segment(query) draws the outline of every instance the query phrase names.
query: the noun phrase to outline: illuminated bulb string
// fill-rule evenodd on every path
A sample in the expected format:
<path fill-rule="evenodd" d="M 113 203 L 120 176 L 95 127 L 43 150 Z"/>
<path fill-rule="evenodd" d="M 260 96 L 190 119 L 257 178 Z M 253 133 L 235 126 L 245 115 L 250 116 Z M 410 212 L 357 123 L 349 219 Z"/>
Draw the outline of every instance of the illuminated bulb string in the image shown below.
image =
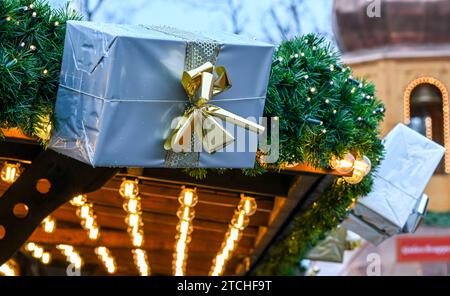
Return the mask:
<path fill-rule="evenodd" d="M 433 136 L 432 135 L 433 131 L 432 133 L 432 118 L 430 117 L 426 117 L 425 120 L 426 133 L 426 137 L 431 140 L 432 140 Z"/>
<path fill-rule="evenodd" d="M 5 162 L 1 170 L 0 175 L 1 179 L 5 182 L 9 184 L 13 183 L 17 180 L 20 175 L 20 163 L 11 163 Z"/>
<path fill-rule="evenodd" d="M 139 272 L 142 276 L 146 276 L 150 275 L 150 268 L 147 254 L 145 250 L 140 249 L 144 244 L 144 235 L 141 206 L 141 199 L 139 195 L 138 179 L 133 180 L 123 179 L 119 191 L 124 200 L 123 207 L 127 214 L 125 221 L 128 227 L 127 230 L 130 236 L 133 246 L 137 248 L 132 251 L 134 262 Z"/>
<path fill-rule="evenodd" d="M 7 276 L 16 276 L 18 275 L 14 264 L 11 260 L 7 262 L 0 266 L 0 275 Z"/>
<path fill-rule="evenodd" d="M 173 256 L 173 274 L 176 276 L 181 276 L 185 275 L 186 271 L 186 264 L 188 253 L 188 246 L 191 241 L 191 234 L 193 230 L 193 226 L 192 223 L 195 216 L 194 208 L 198 201 L 198 197 L 196 189 L 191 189 L 183 187 L 178 199 L 181 206 L 178 210 L 177 215 L 179 218 L 179 222 L 177 226 L 177 230 L 178 232 L 175 238 L 176 239 L 175 250 Z"/>
<path fill-rule="evenodd" d="M 59 244 L 56 248 L 61 251 L 61 253 L 65 256 L 68 263 L 73 264 L 74 268 L 80 269 L 83 265 L 83 261 L 81 257 L 78 252 L 74 249 L 74 247 L 69 245 Z"/>
<path fill-rule="evenodd" d="M 450 173 L 450 124 L 449 120 L 450 116 L 449 103 L 449 97 L 448 92 L 446 88 L 442 82 L 434 78 L 430 77 L 421 77 L 410 82 L 405 91 L 404 96 L 404 123 L 409 126 L 410 122 L 410 109 L 411 105 L 410 102 L 412 91 L 418 86 L 422 84 L 430 84 L 438 88 L 441 93 L 442 97 L 443 124 L 444 138 L 444 146 L 446 151 L 444 159 L 445 171 L 446 173 Z"/>
<path fill-rule="evenodd" d="M 135 264 L 136 265 L 141 276 L 149 276 L 151 271 L 150 272 L 150 268 L 146 251 L 141 249 L 136 249 L 132 250 L 133 257 Z"/>
<path fill-rule="evenodd" d="M 97 240 L 100 235 L 100 230 L 98 225 L 96 216 L 95 216 L 92 203 L 87 202 L 87 197 L 84 195 L 78 195 L 71 200 L 70 203 L 77 208 L 76 214 L 80 218 L 81 222 L 81 226 L 87 231 L 89 239 L 93 240 Z"/>
<path fill-rule="evenodd" d="M 48 216 L 41 222 L 42 227 L 46 233 L 53 233 L 56 229 L 56 222 L 54 218 L 50 216 Z"/>
<path fill-rule="evenodd" d="M 225 236 L 225 238 L 217 255 L 213 261 L 210 272 L 210 275 L 214 276 L 218 276 L 223 274 L 227 262 L 231 257 L 236 248 L 244 230 L 249 223 L 249 217 L 253 215 L 256 212 L 257 206 L 255 199 L 241 194 L 241 199 L 229 226 L 229 228 Z"/>
<path fill-rule="evenodd" d="M 95 252 L 101 261 L 103 262 L 104 266 L 108 273 L 112 274 L 116 272 L 117 270 L 117 266 L 116 262 L 109 249 L 103 246 L 102 246 L 95 248 Z"/>
<path fill-rule="evenodd" d="M 27 252 L 33 257 L 39 260 L 44 264 L 49 264 L 51 261 L 51 256 L 49 252 L 45 251 L 43 247 L 35 243 L 31 242 L 25 245 L 25 251 Z"/>
<path fill-rule="evenodd" d="M 128 227 L 127 230 L 129 234 L 132 241 L 133 246 L 139 248 L 143 246 L 144 242 L 144 236 L 142 216 L 141 207 L 141 199 L 139 196 L 138 180 L 132 180 L 124 179 L 120 187 L 119 192 L 122 196 L 124 198 L 123 207 L 127 214 L 125 221 Z"/>

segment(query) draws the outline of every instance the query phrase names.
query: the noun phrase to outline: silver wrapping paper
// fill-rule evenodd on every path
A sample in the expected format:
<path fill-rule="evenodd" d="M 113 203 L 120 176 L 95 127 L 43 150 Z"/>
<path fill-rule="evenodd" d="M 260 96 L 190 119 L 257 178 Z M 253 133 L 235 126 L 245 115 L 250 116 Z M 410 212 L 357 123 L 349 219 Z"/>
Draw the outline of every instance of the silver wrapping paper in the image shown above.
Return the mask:
<path fill-rule="evenodd" d="M 385 157 L 380 166 L 374 174 L 374 183 L 373 190 L 366 196 L 360 198 L 353 209 L 349 218 L 342 225 L 375 244 L 381 243 L 384 239 L 402 232 L 414 232 L 426 210 L 427 200 L 423 195 L 424 190 L 446 150 L 441 146 L 402 124 L 398 124 L 386 137 L 384 141 L 385 151 Z"/>
<path fill-rule="evenodd" d="M 69 21 L 67 27 L 60 85 L 55 111 L 57 120 L 57 127 L 53 132 L 48 148 L 97 167 L 164 167 L 166 154 L 163 145 L 171 130 L 172 119 L 182 116 L 188 103 L 188 98 L 181 84 L 181 79 L 184 68 L 188 41 L 168 34 L 140 26 L 105 24 L 87 22 Z M 272 45 L 225 33 L 201 33 L 207 38 L 212 39 L 220 44 L 220 51 L 215 64 L 225 66 L 233 84 L 230 90 L 213 98 L 210 102 L 244 118 L 251 117 L 258 118 L 262 116 L 270 71 L 273 49 Z M 246 152 L 218 152 L 212 155 L 201 151 L 199 159 L 199 167 L 212 168 L 249 168 L 254 166 L 257 144 L 256 135 L 239 127 L 234 127 L 234 135 L 245 134 Z M 238 140 L 229 146 L 237 151 Z"/>

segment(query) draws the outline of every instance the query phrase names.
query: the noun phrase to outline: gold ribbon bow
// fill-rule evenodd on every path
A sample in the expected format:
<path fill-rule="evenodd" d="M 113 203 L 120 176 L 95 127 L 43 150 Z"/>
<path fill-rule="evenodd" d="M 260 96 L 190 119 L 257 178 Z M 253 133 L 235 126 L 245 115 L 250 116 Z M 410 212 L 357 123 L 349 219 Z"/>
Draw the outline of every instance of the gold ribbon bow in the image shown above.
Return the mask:
<path fill-rule="evenodd" d="M 221 66 L 215 67 L 211 62 L 207 62 L 197 68 L 188 71 L 184 71 L 182 79 L 182 84 L 188 96 L 192 106 L 186 110 L 183 116 L 174 130 L 164 144 L 165 150 L 173 150 L 177 152 L 192 152 L 190 142 L 193 131 L 198 138 L 202 140 L 203 147 L 209 153 L 215 152 L 231 143 L 236 139 L 227 131 L 222 126 L 215 118 L 222 119 L 251 131 L 261 133 L 264 131 L 264 127 L 230 112 L 209 103 L 211 98 L 229 89 L 231 85 L 225 68 Z"/>

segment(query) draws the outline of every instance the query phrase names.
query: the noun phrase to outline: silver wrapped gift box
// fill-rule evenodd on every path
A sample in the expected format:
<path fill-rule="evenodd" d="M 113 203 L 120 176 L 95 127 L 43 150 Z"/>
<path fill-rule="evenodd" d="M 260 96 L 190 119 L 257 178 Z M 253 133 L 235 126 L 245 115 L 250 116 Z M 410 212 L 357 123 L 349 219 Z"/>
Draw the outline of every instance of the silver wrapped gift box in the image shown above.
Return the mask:
<path fill-rule="evenodd" d="M 60 83 L 55 111 L 57 122 L 48 148 L 95 166 L 116 167 L 165 167 L 248 168 L 254 166 L 257 144 L 257 134 L 235 125 L 230 126 L 235 138 L 242 136 L 225 148 L 238 151 L 238 146 L 245 142 L 244 152 L 225 152 L 209 153 L 205 151 L 179 156 L 184 153 L 169 153 L 164 148 L 165 141 L 173 131 L 173 119 L 183 116 L 189 101 L 186 92 L 181 83 L 183 72 L 196 68 L 207 62 L 226 68 L 232 87 L 214 97 L 209 103 L 244 118 L 254 118 L 258 120 L 262 116 L 273 54 L 273 45 L 226 33 L 193 33 L 165 27 L 150 27 L 127 25 L 103 24 L 78 21 L 69 21 L 67 27 Z"/>
<path fill-rule="evenodd" d="M 360 198 L 347 219 L 343 222 L 343 226 L 375 244 L 379 244 L 387 238 L 403 232 L 415 232 L 426 210 L 428 198 L 423 192 L 445 152 L 443 147 L 402 124 L 398 124 L 384 139 L 385 156 L 381 164 L 374 174 L 374 183 L 372 191 L 366 196 Z"/>

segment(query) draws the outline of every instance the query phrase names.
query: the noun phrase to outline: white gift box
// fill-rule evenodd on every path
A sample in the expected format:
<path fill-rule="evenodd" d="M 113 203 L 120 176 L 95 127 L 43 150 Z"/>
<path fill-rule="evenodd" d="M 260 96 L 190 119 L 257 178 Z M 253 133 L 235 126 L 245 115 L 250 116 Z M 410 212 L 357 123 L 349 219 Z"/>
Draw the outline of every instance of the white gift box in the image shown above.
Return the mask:
<path fill-rule="evenodd" d="M 385 239 L 396 234 L 404 232 L 414 232 L 425 214 L 428 198 L 423 192 L 446 150 L 443 147 L 402 124 L 398 124 L 384 139 L 385 157 L 374 175 L 374 185 L 372 191 L 366 196 L 360 198 L 351 213 L 348 219 L 344 221 L 343 225 L 375 244 L 379 244 Z"/>

